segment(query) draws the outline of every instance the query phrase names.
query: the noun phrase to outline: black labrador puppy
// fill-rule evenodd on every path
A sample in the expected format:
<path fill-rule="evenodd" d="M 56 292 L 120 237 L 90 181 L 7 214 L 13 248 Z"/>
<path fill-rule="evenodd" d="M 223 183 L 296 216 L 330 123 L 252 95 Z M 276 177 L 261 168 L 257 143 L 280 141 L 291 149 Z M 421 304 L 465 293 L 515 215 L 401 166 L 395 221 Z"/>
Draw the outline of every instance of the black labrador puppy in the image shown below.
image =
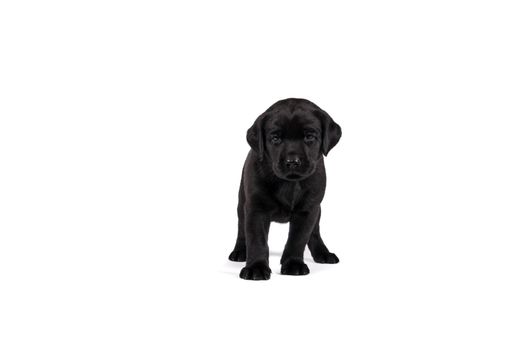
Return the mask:
<path fill-rule="evenodd" d="M 307 244 L 316 263 L 339 263 L 337 256 L 329 251 L 320 236 L 319 223 L 321 213 L 320 204 L 325 193 L 326 179 L 323 157 L 337 144 L 341 136 L 341 129 L 327 113 L 310 101 L 303 99 L 290 98 L 276 102 L 256 120 L 247 133 L 247 140 L 251 148 L 244 165 L 239 191 L 238 216 L 238 235 L 235 247 L 228 259 L 234 261 L 246 261 L 246 265 L 240 272 L 240 278 L 252 280 L 266 280 L 270 278 L 268 238 L 269 225 L 271 221 L 282 223 L 290 222 L 289 234 L 281 260 L 281 273 L 288 275 L 306 275 L 310 271 L 302 258 Z"/>

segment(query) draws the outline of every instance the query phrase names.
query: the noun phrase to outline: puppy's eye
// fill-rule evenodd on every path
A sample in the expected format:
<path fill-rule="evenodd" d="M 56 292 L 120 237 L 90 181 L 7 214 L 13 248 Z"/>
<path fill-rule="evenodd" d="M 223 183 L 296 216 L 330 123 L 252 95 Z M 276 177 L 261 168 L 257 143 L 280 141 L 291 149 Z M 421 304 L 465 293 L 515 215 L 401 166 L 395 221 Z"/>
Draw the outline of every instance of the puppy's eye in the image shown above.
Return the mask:
<path fill-rule="evenodd" d="M 279 144 L 281 142 L 281 138 L 279 136 L 275 135 L 274 135 L 272 136 L 271 136 L 270 140 L 272 144 Z"/>
<path fill-rule="evenodd" d="M 316 140 L 316 136 L 313 134 L 306 134 L 304 138 L 305 142 L 314 142 L 312 141 Z"/>

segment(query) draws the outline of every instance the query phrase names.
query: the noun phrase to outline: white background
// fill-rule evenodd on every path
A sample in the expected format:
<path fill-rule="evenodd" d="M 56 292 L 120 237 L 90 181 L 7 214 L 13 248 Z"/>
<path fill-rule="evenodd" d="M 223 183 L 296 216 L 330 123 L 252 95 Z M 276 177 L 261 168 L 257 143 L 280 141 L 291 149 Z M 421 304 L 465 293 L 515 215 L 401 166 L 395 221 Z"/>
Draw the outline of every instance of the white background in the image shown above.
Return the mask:
<path fill-rule="evenodd" d="M 525 349 L 525 222 L 525 122 L 525 13 L 519 1 L 365 1 L 353 2 L 267 1 L 256 4 L 246 1 L 175 2 L 139 1 L 2 1 L 0 13 L 0 349 Z M 327 111 L 343 128 L 343 139 L 327 158 L 328 182 L 321 227 L 327 246 L 342 259 L 339 265 L 318 265 L 307 259 L 312 273 L 305 277 L 281 276 L 279 262 L 288 226 L 272 224 L 270 236 L 272 279 L 262 283 L 238 279 L 241 264 L 227 261 L 236 236 L 236 202 L 242 164 L 248 150 L 244 134 L 255 118 L 274 102 L 285 97 L 307 97 Z"/>

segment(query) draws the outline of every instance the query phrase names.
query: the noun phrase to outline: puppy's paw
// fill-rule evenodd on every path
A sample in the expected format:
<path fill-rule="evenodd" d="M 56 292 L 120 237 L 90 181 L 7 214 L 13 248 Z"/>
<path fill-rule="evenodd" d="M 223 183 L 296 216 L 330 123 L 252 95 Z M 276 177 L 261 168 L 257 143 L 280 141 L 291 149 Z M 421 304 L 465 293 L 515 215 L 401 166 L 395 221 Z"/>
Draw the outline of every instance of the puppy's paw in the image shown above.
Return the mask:
<path fill-rule="evenodd" d="M 229 260 L 238 262 L 242 262 L 246 261 L 246 250 L 235 250 L 231 252 L 228 258 Z"/>
<path fill-rule="evenodd" d="M 283 264 L 281 268 L 281 274 L 286 275 L 306 275 L 310 272 L 308 267 L 304 262 L 295 260 L 291 260 Z"/>
<path fill-rule="evenodd" d="M 271 270 L 267 264 L 263 263 L 256 263 L 249 267 L 248 266 L 243 268 L 240 273 L 240 278 L 247 280 L 268 280 L 271 274 Z"/>
<path fill-rule="evenodd" d="M 324 253 L 313 256 L 313 258 L 316 263 L 327 264 L 335 264 L 339 262 L 339 260 L 337 256 L 333 253 L 327 252 L 329 253 Z"/>

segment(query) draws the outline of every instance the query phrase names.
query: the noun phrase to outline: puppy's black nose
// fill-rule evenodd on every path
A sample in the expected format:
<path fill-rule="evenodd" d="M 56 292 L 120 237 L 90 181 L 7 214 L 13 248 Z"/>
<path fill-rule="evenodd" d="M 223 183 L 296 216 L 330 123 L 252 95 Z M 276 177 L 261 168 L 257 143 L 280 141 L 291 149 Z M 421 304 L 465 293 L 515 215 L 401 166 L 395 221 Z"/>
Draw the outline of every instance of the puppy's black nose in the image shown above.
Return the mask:
<path fill-rule="evenodd" d="M 285 160 L 285 164 L 288 169 L 292 169 L 297 168 L 301 165 L 301 161 L 300 161 L 299 157 L 290 157 Z"/>

